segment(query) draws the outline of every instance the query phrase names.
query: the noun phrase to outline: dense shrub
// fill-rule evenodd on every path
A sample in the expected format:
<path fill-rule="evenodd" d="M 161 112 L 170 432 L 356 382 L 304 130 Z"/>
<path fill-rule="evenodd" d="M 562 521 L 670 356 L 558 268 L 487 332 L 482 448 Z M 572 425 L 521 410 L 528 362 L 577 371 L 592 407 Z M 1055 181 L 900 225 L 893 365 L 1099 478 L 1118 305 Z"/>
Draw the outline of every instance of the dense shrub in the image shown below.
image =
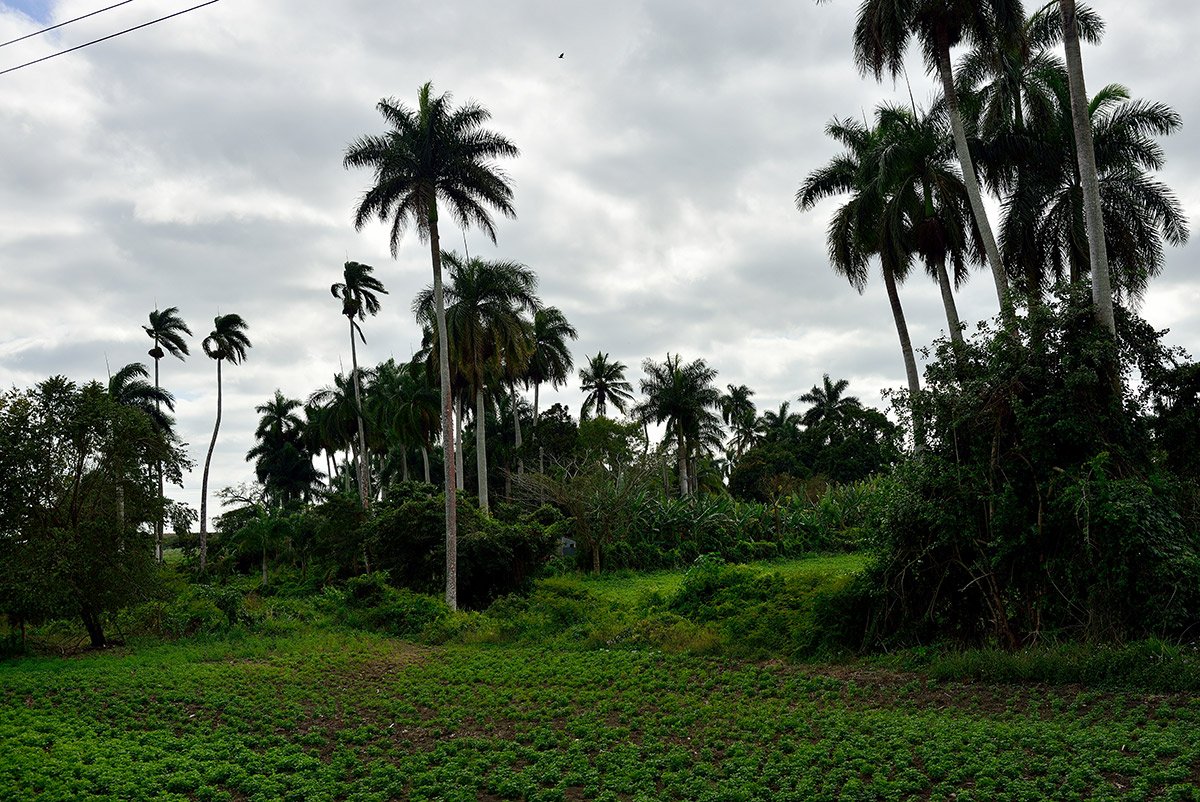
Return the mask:
<path fill-rule="evenodd" d="M 1010 649 L 1048 637 L 1081 636 L 1097 640 L 1177 634 L 1200 617 L 1200 542 L 1184 484 L 1157 460 L 1139 401 L 1131 392 L 1134 368 L 1151 383 L 1171 356 L 1160 347 L 1157 333 L 1127 315 L 1121 318 L 1119 351 L 1094 322 L 1087 296 L 1070 296 L 1031 311 L 1016 334 L 984 332 L 957 353 L 945 343 L 927 370 L 927 388 L 916 402 L 929 430 L 929 448 L 881 483 L 874 507 L 875 545 L 882 557 L 870 581 L 883 590 L 874 629 L 879 640 L 922 641 L 947 637 L 971 643 L 994 642 Z M 1125 372 L 1113 373 L 1117 358 Z"/>
<path fill-rule="evenodd" d="M 415 593 L 409 590 L 391 586 L 387 573 L 375 572 L 350 579 L 346 584 L 336 616 L 342 623 L 359 628 L 372 629 L 404 637 L 415 637 L 450 611 L 443 603 L 434 597 Z"/>

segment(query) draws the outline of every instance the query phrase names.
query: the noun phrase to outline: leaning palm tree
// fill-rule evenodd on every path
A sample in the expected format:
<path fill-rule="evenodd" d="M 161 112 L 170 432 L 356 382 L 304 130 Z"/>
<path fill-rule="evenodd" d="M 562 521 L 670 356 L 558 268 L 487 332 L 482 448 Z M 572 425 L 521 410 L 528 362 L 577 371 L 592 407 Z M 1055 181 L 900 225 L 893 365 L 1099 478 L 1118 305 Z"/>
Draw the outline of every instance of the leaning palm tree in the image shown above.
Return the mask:
<path fill-rule="evenodd" d="M 349 260 L 344 265 L 343 273 L 344 281 L 332 284 L 330 288 L 331 294 L 342 302 L 342 313 L 349 321 L 352 360 L 359 454 L 357 466 L 360 500 L 364 509 L 368 508 L 371 495 L 367 445 L 364 424 L 361 383 L 358 371 L 355 334 L 365 343 L 365 339 L 358 321 L 363 321 L 368 314 L 373 316 L 378 313 L 380 306 L 377 294 L 388 294 L 381 282 L 372 275 L 374 267 Z"/>
<path fill-rule="evenodd" d="M 883 142 L 880 130 L 852 120 L 835 119 L 826 128 L 826 133 L 843 144 L 845 152 L 808 176 L 796 195 L 797 207 L 803 211 L 810 209 L 822 198 L 850 194 L 850 199 L 836 211 L 828 227 L 827 246 L 831 266 L 860 293 L 865 289 L 871 257 L 877 256 L 901 347 L 910 395 L 915 400 L 920 388 L 915 357 L 898 291 L 898 284 L 907 275 L 915 249 L 902 207 L 888 202 L 888 187 L 879 180 L 877 152 Z M 914 407 L 913 412 L 914 442 L 919 449 L 924 445 L 923 421 Z"/>
<path fill-rule="evenodd" d="M 215 316 L 213 331 L 201 342 L 205 354 L 216 362 L 217 380 L 217 411 L 213 434 L 207 453 L 202 478 L 200 521 L 199 565 L 201 574 L 206 570 L 207 546 L 207 491 L 211 461 L 220 426 L 222 414 L 222 362 L 229 361 L 231 365 L 244 361 L 251 344 L 246 334 L 247 324 L 237 313 Z"/>
<path fill-rule="evenodd" d="M 610 404 L 619 412 L 624 414 L 628 404 L 633 401 L 632 386 L 625 378 L 626 366 L 619 361 L 610 361 L 607 353 L 599 352 L 589 359 L 587 367 L 579 370 L 579 377 L 585 397 L 581 409 L 581 417 L 594 413 L 599 417 L 604 417 Z"/>
<path fill-rule="evenodd" d="M 192 336 L 191 330 L 180 316 L 177 307 L 170 307 L 161 311 L 157 309 L 149 313 L 149 325 L 142 327 L 155 344 L 148 353 L 154 360 L 154 387 L 159 389 L 159 362 L 166 352 L 181 360 L 190 353 L 184 335 Z M 155 521 L 155 548 L 157 561 L 161 562 L 163 557 L 163 544 L 164 522 L 160 514 Z M 156 463 L 156 472 L 160 502 L 165 503 L 163 475 L 161 463 Z"/>
<path fill-rule="evenodd" d="M 487 473 L 485 396 L 488 383 L 499 376 L 501 355 L 524 347 L 528 333 L 521 314 L 537 309 L 536 276 L 527 266 L 512 261 L 490 261 L 477 258 L 466 259 L 451 251 L 440 256 L 449 269 L 451 281 L 444 291 L 446 327 L 452 359 L 475 394 L 476 448 L 479 506 L 486 515 L 489 507 Z M 420 323 L 429 324 L 434 314 L 434 289 L 428 287 L 414 300 L 413 311 Z"/>
<path fill-rule="evenodd" d="M 393 257 L 397 255 L 400 237 L 410 224 L 416 227 L 420 240 L 429 240 L 433 275 L 442 401 L 442 429 L 444 453 L 446 528 L 446 600 L 452 609 L 457 607 L 456 525 L 453 422 L 451 414 L 450 371 L 441 270 L 438 203 L 443 201 L 456 223 L 465 228 L 473 222 L 495 242 L 495 230 L 488 208 L 514 218 L 512 187 L 494 159 L 518 156 L 518 150 L 508 139 L 484 127 L 490 112 L 473 102 L 455 109 L 448 94 L 434 96 L 430 82 L 419 89 L 417 106 L 414 110 L 392 99 L 381 100 L 377 107 L 390 128 L 385 134 L 362 136 L 348 146 L 343 162 L 346 167 L 365 167 L 374 171 L 373 185 L 364 193 L 355 211 L 355 227 L 360 230 L 372 218 L 391 223 L 390 244 Z"/>
<path fill-rule="evenodd" d="M 904 72 L 904 59 L 910 39 L 917 39 L 921 46 L 927 70 L 937 73 L 940 79 L 965 186 L 993 277 L 1002 315 L 1008 325 L 1012 325 L 1015 313 L 1008 294 L 1007 281 L 1000 255 L 985 208 L 957 99 L 950 52 L 954 46 L 1004 35 L 1021 27 L 1024 17 L 1021 0 L 863 0 L 860 6 L 853 39 L 855 60 L 860 71 L 881 80 L 885 71 L 894 79 Z"/>

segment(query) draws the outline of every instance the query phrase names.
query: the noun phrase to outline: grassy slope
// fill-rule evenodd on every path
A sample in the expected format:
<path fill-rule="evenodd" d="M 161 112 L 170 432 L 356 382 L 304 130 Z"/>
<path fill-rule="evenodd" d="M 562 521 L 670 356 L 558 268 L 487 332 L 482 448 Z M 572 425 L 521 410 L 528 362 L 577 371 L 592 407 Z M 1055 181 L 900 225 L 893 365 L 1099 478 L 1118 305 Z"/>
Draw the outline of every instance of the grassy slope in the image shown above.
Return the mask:
<path fill-rule="evenodd" d="M 1077 688 L 934 681 L 879 668 L 748 662 L 646 650 L 556 650 L 511 646 L 421 647 L 366 633 L 321 631 L 269 638 L 248 634 L 232 640 L 195 641 L 66 660 L 47 658 L 0 663 L 0 800 L 14 799 L 461 800 L 601 800 L 1200 799 L 1200 698 L 1193 694 L 1106 693 Z M 581 583 L 602 600 L 627 604 L 678 587 L 679 573 L 553 580 Z M 860 569 L 861 559 L 838 557 L 758 566 L 792 576 L 830 576 Z"/>

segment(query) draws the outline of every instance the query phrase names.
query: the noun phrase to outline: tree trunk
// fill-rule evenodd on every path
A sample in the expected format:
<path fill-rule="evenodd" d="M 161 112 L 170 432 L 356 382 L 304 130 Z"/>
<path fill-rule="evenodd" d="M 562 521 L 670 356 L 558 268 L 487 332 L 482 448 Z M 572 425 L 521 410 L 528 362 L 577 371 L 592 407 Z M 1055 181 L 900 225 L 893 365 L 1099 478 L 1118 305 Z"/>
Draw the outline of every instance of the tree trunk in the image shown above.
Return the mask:
<path fill-rule="evenodd" d="M 327 474 L 327 486 L 332 492 L 335 478 L 335 472 L 334 463 L 332 459 L 332 452 L 326 448 Z"/>
<path fill-rule="evenodd" d="M 687 465 L 686 443 L 683 430 L 682 423 L 677 420 L 676 423 L 677 447 L 678 452 L 677 459 L 679 475 L 679 484 L 681 497 L 686 497 L 689 493 L 689 487 Z"/>
<path fill-rule="evenodd" d="M 480 511 L 486 516 L 489 512 L 488 495 L 488 467 L 486 449 L 486 428 L 485 424 L 486 416 L 484 387 L 476 389 L 476 431 L 477 469 L 478 479 L 477 484 Z"/>
<path fill-rule="evenodd" d="M 919 378 L 912 346 L 893 273 L 890 269 L 884 268 L 882 272 L 901 346 L 909 388 L 913 427 L 914 445 L 918 452 L 925 449 L 924 424 L 923 419 L 916 407 L 917 399 L 920 389 Z"/>
<path fill-rule="evenodd" d="M 462 400 L 457 398 L 455 401 L 456 413 L 455 417 L 456 433 L 456 444 L 459 444 L 455 454 L 456 464 L 456 490 L 465 490 L 465 483 L 464 456 L 462 447 L 464 424 L 464 416 Z"/>
<path fill-rule="evenodd" d="M 512 405 L 514 418 L 515 436 L 515 449 L 517 453 L 517 476 L 523 475 L 523 461 L 521 454 L 523 442 L 518 399 L 515 383 L 510 387 L 511 391 Z"/>
<path fill-rule="evenodd" d="M 222 411 L 222 359 L 217 358 L 217 383 L 218 387 L 217 412 L 212 438 L 208 449 L 202 476 L 202 484 L 200 518 L 199 558 L 199 570 L 202 575 L 206 569 L 207 547 L 207 492 L 211 461 L 221 421 Z"/>
<path fill-rule="evenodd" d="M 599 543 L 593 543 L 591 550 L 592 552 L 592 569 L 594 575 L 599 575 L 601 572 L 601 547 Z"/>
<path fill-rule="evenodd" d="M 91 647 L 95 649 L 104 648 L 107 644 L 102 625 L 98 614 L 86 606 L 81 606 L 80 614 L 82 621 L 89 636 Z"/>
<path fill-rule="evenodd" d="M 1015 312 L 1008 294 L 1006 277 L 994 235 L 982 199 L 980 188 L 968 145 L 955 90 L 948 46 L 942 46 L 938 55 L 939 72 L 948 109 L 956 151 L 960 164 L 972 211 L 979 231 L 983 240 L 989 265 L 991 269 L 1002 316 L 1006 326 L 1015 327 Z"/>
<path fill-rule="evenodd" d="M 353 317 L 347 316 L 350 323 L 350 338 L 352 350 L 352 371 L 356 410 L 357 432 L 359 445 L 356 463 L 361 506 L 365 510 L 369 508 L 370 498 L 370 484 L 368 460 L 368 453 L 365 440 L 365 431 L 361 398 L 360 379 L 357 364 Z"/>
<path fill-rule="evenodd" d="M 958 314 L 949 277 L 946 268 L 944 255 L 936 264 L 938 282 L 950 332 L 951 341 L 957 350 L 961 350 L 964 346 L 961 323 Z"/>
<path fill-rule="evenodd" d="M 444 483 L 446 538 L 446 603 L 453 610 L 457 609 L 457 548 L 455 438 L 453 413 L 451 404 L 448 338 L 444 304 L 436 200 L 431 199 L 429 228 L 434 282 L 434 295 L 436 322 L 438 337 L 438 352 L 442 409 L 442 430 L 444 457 Z"/>
<path fill-rule="evenodd" d="M 1069 82 L 1072 116 L 1078 163 L 1083 191 L 1085 220 L 1088 237 L 1093 304 L 1096 317 L 1112 336 L 1116 334 L 1112 293 L 1093 141 L 1093 135 L 1083 70 L 1076 14 L 1076 0 L 1060 0 L 1060 8 L 1063 24 L 1067 71 Z"/>
<path fill-rule="evenodd" d="M 537 442 L 538 419 L 539 413 L 539 398 L 540 382 L 534 382 L 534 397 L 533 412 L 532 435 L 533 442 Z"/>
<path fill-rule="evenodd" d="M 163 562 L 164 518 L 165 499 L 164 486 L 164 479 L 161 458 L 156 463 L 156 474 L 159 497 L 159 506 L 155 522 L 155 554 L 156 562 L 160 564 Z M 159 381 L 159 357 L 154 357 L 154 372 L 156 396 L 160 388 Z M 155 402 L 156 412 L 160 412 L 160 401 L 156 398 Z M 154 340 L 156 350 L 159 346 L 159 339 L 156 335 Z"/>
<path fill-rule="evenodd" d="M 409 479 L 409 467 L 407 461 L 407 449 L 402 447 L 401 455 L 402 467 L 402 482 L 408 483 Z"/>
<path fill-rule="evenodd" d="M 423 462 L 424 480 L 426 484 L 431 484 L 429 456 L 427 448 L 422 444 L 421 449 L 422 458 Z"/>

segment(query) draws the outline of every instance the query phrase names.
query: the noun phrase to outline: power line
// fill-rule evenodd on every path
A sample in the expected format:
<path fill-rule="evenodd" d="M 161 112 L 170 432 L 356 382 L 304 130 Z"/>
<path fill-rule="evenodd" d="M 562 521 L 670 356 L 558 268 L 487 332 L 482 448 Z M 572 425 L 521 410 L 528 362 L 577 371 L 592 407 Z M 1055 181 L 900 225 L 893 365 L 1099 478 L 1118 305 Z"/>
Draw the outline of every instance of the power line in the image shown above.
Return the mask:
<path fill-rule="evenodd" d="M 11 68 L 0 70 L 0 76 L 36 64 L 55 58 L 116 37 L 181 15 L 218 2 L 218 0 L 207 0 L 207 2 L 170 14 L 85 43 Z"/>
<path fill-rule="evenodd" d="M 104 12 L 133 1 L 131 0 L 120 0 L 122 1 L 106 7 L 40 30 L 2 43 L 0 43 L 0 48 L 40 35 L 72 23 Z"/>

